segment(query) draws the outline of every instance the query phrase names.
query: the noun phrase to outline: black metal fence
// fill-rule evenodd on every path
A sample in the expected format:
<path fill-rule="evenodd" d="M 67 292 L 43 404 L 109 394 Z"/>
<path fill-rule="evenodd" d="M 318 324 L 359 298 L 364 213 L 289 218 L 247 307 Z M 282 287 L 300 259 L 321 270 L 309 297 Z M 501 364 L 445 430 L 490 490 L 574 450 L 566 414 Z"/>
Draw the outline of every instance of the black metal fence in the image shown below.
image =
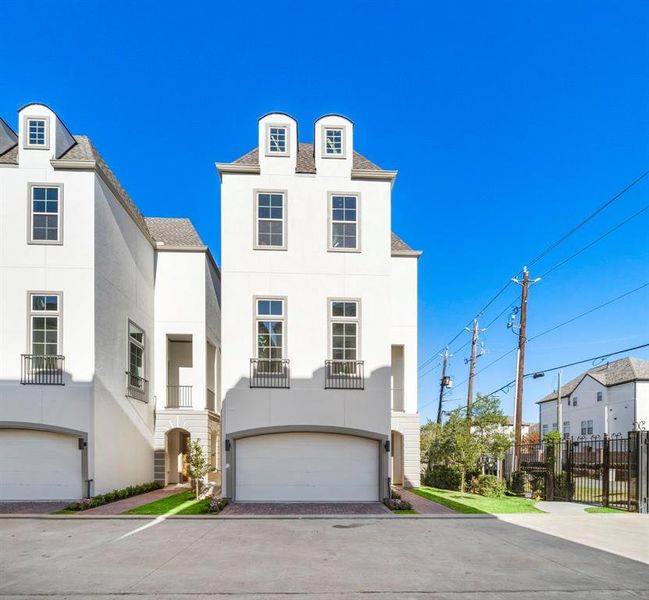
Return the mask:
<path fill-rule="evenodd" d="M 289 359 L 250 359 L 250 388 L 290 388 L 290 364 Z"/>
<path fill-rule="evenodd" d="M 168 385 L 167 388 L 167 397 L 166 408 L 192 408 L 192 386 Z"/>
<path fill-rule="evenodd" d="M 64 385 L 63 377 L 65 361 L 65 357 L 61 355 L 43 355 L 23 354 L 21 357 L 21 384 L 26 385 Z"/>
<path fill-rule="evenodd" d="M 506 461 L 505 470 L 511 490 L 522 495 L 550 500 L 563 500 L 615 508 L 631 511 L 649 512 L 649 450 L 649 434 L 645 431 L 634 431 L 625 436 L 621 435 L 580 437 L 576 439 L 568 439 L 555 444 L 540 443 L 519 445 L 512 448 Z"/>
<path fill-rule="evenodd" d="M 364 389 L 364 361 L 358 360 L 325 360 L 325 389 L 353 389 L 360 390 Z"/>

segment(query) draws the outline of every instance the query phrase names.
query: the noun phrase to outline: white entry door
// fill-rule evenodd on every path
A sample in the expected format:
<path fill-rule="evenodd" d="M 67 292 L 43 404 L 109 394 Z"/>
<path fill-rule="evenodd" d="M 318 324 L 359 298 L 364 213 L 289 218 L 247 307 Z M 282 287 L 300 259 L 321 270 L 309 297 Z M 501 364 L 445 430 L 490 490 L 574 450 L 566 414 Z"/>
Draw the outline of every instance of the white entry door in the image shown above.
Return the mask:
<path fill-rule="evenodd" d="M 0 500 L 73 500 L 82 498 L 81 450 L 78 445 L 78 437 L 55 433 L 32 430 L 7 429 L 0 431 Z"/>
<path fill-rule="evenodd" d="M 283 433 L 262 435 L 237 440 L 235 448 L 235 500 L 240 501 L 377 501 L 379 493 L 379 448 L 376 440 L 347 435 L 346 434 L 306 433 Z"/>

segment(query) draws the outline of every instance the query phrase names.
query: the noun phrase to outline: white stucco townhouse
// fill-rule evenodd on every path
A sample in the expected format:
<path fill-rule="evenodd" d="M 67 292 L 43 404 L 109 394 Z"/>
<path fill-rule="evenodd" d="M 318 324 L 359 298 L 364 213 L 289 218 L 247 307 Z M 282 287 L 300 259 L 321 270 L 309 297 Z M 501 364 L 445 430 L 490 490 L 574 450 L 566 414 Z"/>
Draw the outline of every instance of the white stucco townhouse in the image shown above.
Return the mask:
<path fill-rule="evenodd" d="M 649 428 L 649 362 L 635 357 L 626 357 L 621 359 L 592 368 L 569 381 L 561 387 L 561 433 L 564 438 L 574 438 L 620 434 L 624 436 L 635 428 Z M 557 417 L 557 392 L 553 391 L 538 402 L 541 437 L 550 431 L 559 429 Z"/>
<path fill-rule="evenodd" d="M 417 409 L 417 260 L 419 255 L 391 232 L 391 191 L 397 172 L 381 169 L 355 151 L 353 122 L 339 115 L 327 115 L 314 122 L 313 143 L 299 142 L 297 121 L 284 113 L 269 113 L 258 120 L 258 145 L 234 163 L 216 163 L 221 180 L 223 314 L 222 329 L 222 415 L 224 493 L 238 501 L 375 501 L 387 496 L 389 483 L 419 486 L 419 417 Z"/>
<path fill-rule="evenodd" d="M 178 480 L 178 431 L 200 434 L 218 466 L 214 429 L 219 415 L 209 392 L 216 394 L 216 358 L 219 341 L 218 270 L 189 222 L 174 220 L 146 220 L 87 137 L 71 134 L 57 114 L 43 104 L 29 104 L 19 110 L 17 133 L 0 118 L 0 436 L 0 500 L 48 500 L 75 499 L 154 479 L 154 449 L 167 455 L 157 458 L 156 476 L 167 481 Z"/>

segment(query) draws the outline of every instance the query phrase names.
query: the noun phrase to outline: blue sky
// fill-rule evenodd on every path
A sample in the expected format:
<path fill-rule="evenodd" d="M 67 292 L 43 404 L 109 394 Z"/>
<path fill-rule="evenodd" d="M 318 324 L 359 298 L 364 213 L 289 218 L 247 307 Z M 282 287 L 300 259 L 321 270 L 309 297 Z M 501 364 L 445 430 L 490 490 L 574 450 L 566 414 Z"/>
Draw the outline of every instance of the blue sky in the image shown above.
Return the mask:
<path fill-rule="evenodd" d="M 649 5 L 645 2 L 463 2 L 441 3 L 324 2 L 320 3 L 257 2 L 18 2 L 3 0 L 3 46 L 8 49 L 0 78 L 0 116 L 15 126 L 17 108 L 30 101 L 41 101 L 55 109 L 74 133 L 88 134 L 147 216 L 189 216 L 219 257 L 218 180 L 212 163 L 236 158 L 256 144 L 256 118 L 269 110 L 287 111 L 299 120 L 303 142 L 310 140 L 312 122 L 323 113 L 340 112 L 355 121 L 356 148 L 381 166 L 400 170 L 393 197 L 393 229 L 411 245 L 425 252 L 420 262 L 420 363 L 450 340 L 504 283 L 530 259 L 649 167 Z M 649 281 L 649 210 L 534 286 L 530 296 L 529 337 Z M 649 342 L 649 287 L 528 344 L 527 370 L 539 369 Z M 537 264 L 531 274 L 536 276 L 649 203 L 649 177 Z M 507 313 L 484 333 L 486 353 L 478 363 L 479 370 L 516 345 L 515 336 L 505 328 Z M 475 389 L 488 393 L 514 378 L 514 352 L 478 375 Z M 420 403 L 424 417 L 435 416 L 439 370 L 420 378 Z M 526 384 L 525 418 L 536 419 L 535 400 L 553 389 L 553 376 Z M 454 355 L 450 370 L 458 384 L 466 380 L 466 348 Z M 483 316 L 486 324 L 519 292 L 513 285 Z M 513 392 L 502 396 L 505 410 L 511 414 Z M 464 402 L 464 384 L 449 395 Z M 468 339 L 464 333 L 451 348 L 460 346 Z M 565 379 L 578 373 L 578 368 L 565 371 Z M 634 354 L 649 359 L 647 348 Z"/>

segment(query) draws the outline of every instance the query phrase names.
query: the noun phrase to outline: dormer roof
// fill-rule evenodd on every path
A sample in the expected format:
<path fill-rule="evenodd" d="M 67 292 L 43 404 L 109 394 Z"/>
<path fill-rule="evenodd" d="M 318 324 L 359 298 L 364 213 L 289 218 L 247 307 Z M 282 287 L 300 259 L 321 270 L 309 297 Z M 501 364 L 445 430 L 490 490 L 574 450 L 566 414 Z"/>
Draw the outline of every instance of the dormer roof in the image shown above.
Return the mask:
<path fill-rule="evenodd" d="M 316 172 L 314 143 L 299 142 L 298 147 L 296 173 L 305 174 L 315 174 Z M 380 167 L 354 150 L 353 157 L 353 170 L 385 172 Z M 259 149 L 255 148 L 229 164 L 254 166 L 259 167 Z"/>

